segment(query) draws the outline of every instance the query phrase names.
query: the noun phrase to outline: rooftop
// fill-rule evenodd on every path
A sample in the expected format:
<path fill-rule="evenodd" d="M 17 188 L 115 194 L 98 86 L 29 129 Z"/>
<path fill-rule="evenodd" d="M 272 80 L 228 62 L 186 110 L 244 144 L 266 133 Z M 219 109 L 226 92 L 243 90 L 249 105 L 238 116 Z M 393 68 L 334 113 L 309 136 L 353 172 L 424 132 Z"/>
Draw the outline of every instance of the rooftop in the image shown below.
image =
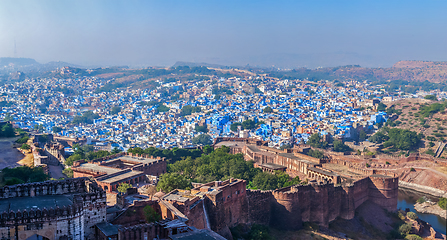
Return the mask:
<path fill-rule="evenodd" d="M 73 199 L 72 195 L 43 195 L 45 196 L 25 197 L 19 197 L 4 199 L 0 199 L 0 212 L 18 211 L 19 210 L 21 211 L 26 210 L 28 211 L 32 209 L 39 209 L 48 208 L 46 209 L 67 206 L 73 205 Z"/>
<path fill-rule="evenodd" d="M 114 176 L 103 176 L 99 179 L 101 182 L 108 183 L 113 183 L 118 182 L 125 179 L 135 177 L 143 174 L 145 173 L 141 171 L 137 171 L 133 170 L 135 171 L 130 171 Z"/>
<path fill-rule="evenodd" d="M 101 232 L 107 237 L 116 235 L 118 234 L 118 230 L 117 226 L 114 225 L 110 223 L 106 222 L 102 222 L 97 224 L 96 225 Z"/>
<path fill-rule="evenodd" d="M 277 170 L 281 170 L 286 168 L 287 167 L 278 164 L 270 163 L 265 163 L 263 164 L 259 164 L 259 166 L 264 167 L 270 169 Z"/>

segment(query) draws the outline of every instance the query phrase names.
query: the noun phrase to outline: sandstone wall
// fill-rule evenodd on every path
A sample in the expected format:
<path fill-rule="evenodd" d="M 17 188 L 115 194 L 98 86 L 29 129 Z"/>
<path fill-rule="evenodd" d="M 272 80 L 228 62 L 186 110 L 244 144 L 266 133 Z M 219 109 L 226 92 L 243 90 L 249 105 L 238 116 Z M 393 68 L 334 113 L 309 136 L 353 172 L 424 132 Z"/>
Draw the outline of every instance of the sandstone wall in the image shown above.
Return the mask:
<path fill-rule="evenodd" d="M 398 186 L 399 181 L 397 177 L 395 178 L 386 177 L 378 175 L 373 175 L 369 177 L 370 181 L 369 188 L 368 199 L 373 202 L 386 209 L 389 211 L 393 211 L 397 209 Z"/>
<path fill-rule="evenodd" d="M 210 228 L 214 231 L 218 232 L 228 226 L 234 226 L 240 223 L 247 223 L 248 215 L 247 209 L 248 207 L 247 203 L 246 186 L 246 181 L 240 181 L 233 184 L 231 183 L 216 194 L 207 194 L 207 197 L 205 201 L 205 206 L 208 216 L 210 224 Z"/>
<path fill-rule="evenodd" d="M 266 225 L 269 225 L 271 221 L 271 206 L 274 202 L 272 193 L 273 191 L 249 190 L 247 190 L 247 200 L 248 222 Z"/>

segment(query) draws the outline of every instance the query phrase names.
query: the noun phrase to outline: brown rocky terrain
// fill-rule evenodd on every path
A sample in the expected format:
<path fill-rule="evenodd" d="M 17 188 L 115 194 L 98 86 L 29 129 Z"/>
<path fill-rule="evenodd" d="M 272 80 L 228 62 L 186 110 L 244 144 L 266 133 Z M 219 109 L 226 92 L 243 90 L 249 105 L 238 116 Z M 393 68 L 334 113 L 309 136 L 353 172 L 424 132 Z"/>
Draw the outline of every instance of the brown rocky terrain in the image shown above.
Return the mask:
<path fill-rule="evenodd" d="M 422 105 L 423 106 L 429 105 L 438 102 L 425 99 L 410 98 L 412 99 L 404 99 L 387 103 L 384 103 L 389 107 L 393 106 L 397 110 L 403 111 L 394 122 L 398 124 L 394 127 L 398 128 L 405 129 L 417 132 L 418 133 L 423 133 L 425 137 L 422 141 L 419 150 L 420 153 L 430 153 L 431 151 L 435 152 L 438 145 L 447 138 L 447 114 L 445 111 L 439 112 L 427 118 L 425 122 L 421 122 L 420 118 L 417 114 Z M 439 157 L 447 158 L 447 150 Z"/>
<path fill-rule="evenodd" d="M 421 82 L 426 80 L 430 82 L 442 82 L 447 81 L 447 62 L 440 62 L 418 61 L 400 61 L 395 64 L 390 68 L 382 68 L 372 69 L 372 74 L 375 78 L 379 79 L 400 80 L 405 80 L 410 82 L 415 81 Z"/>
<path fill-rule="evenodd" d="M 426 201 L 428 202 L 420 203 L 416 203 L 414 206 L 416 211 L 423 213 L 428 213 L 437 215 L 445 219 L 447 219 L 447 211 L 443 209 L 436 203 Z"/>

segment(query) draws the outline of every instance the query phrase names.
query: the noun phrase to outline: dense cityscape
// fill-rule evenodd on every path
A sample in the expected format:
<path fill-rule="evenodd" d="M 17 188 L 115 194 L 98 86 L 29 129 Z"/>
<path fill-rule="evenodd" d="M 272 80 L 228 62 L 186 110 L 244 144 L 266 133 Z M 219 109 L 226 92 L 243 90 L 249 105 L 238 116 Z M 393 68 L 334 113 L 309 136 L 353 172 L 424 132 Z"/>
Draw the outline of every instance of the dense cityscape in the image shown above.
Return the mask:
<path fill-rule="evenodd" d="M 283 145 L 304 144 L 312 133 L 329 134 L 337 138 L 353 139 L 353 131 L 359 126 L 372 130 L 376 124 L 386 121 L 387 114 L 376 110 L 377 101 L 390 101 L 398 97 L 380 91 L 380 86 L 371 86 L 366 83 L 350 82 L 336 88 L 334 83 L 325 81 L 311 82 L 304 79 L 284 80 L 255 76 L 245 77 L 221 78 L 212 75 L 203 77 L 209 79 L 184 82 L 171 79 L 169 83 L 165 83 L 166 79 L 159 78 L 154 89 L 118 89 L 108 92 L 97 92 L 108 81 L 91 77 L 57 79 L 53 78 L 31 79 L 1 87 L 3 106 L 0 117 L 13 119 L 17 126 L 24 129 L 38 130 L 42 133 L 52 133 L 68 137 L 88 138 L 96 142 L 111 142 L 122 150 L 137 146 L 145 148 L 151 146 L 163 148 L 178 147 L 182 148 L 195 146 L 192 139 L 202 133 L 208 133 L 212 139 L 219 137 L 251 137 L 269 141 L 269 146 L 278 148 Z M 172 95 L 177 95 L 180 99 L 173 99 Z"/>
<path fill-rule="evenodd" d="M 206 1 L 72 1 L 0 0 L 0 240 L 314 240 L 447 240 L 447 30 L 447 1 Z"/>

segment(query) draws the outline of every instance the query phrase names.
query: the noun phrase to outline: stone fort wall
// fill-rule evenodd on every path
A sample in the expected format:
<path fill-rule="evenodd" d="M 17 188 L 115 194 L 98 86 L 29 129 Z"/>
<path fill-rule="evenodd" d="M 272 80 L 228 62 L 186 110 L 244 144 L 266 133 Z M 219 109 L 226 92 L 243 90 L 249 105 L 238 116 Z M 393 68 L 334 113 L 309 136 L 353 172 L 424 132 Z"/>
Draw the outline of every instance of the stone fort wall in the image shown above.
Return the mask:
<path fill-rule="evenodd" d="M 338 217 L 345 219 L 352 219 L 355 214 L 355 209 L 361 205 L 365 201 L 369 200 L 390 211 L 396 210 L 397 206 L 397 202 L 398 178 L 392 178 L 384 176 L 370 176 L 343 187 L 330 184 L 315 183 L 306 185 L 297 185 L 281 189 L 270 191 L 247 190 L 247 200 L 248 222 L 275 226 L 281 229 L 296 230 L 301 228 L 303 222 L 313 222 L 326 227 L 328 226 L 329 222 L 334 220 Z"/>
<path fill-rule="evenodd" d="M 38 205 L 30 209 L 24 209 L 4 211 L 0 215 L 0 238 L 5 239 L 26 239 L 35 234 L 52 239 L 77 239 L 81 240 L 86 239 L 94 239 L 94 224 L 105 221 L 106 213 L 106 194 L 100 187 L 86 178 L 80 178 L 58 181 L 49 181 L 38 183 L 34 183 L 22 184 L 0 188 L 0 199 L 13 199 L 17 197 L 30 197 L 30 201 L 40 201 L 38 197 L 52 196 L 57 195 L 72 195 L 72 204 L 67 206 L 58 206 L 40 209 Z"/>

